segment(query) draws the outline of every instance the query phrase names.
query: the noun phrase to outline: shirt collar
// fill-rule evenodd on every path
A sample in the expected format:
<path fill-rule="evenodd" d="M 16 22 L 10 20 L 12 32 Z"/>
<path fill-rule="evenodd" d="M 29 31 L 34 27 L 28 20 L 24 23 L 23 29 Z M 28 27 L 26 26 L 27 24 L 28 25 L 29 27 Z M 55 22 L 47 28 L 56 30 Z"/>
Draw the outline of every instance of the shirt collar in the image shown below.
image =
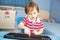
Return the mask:
<path fill-rule="evenodd" d="M 36 22 L 40 22 L 40 18 L 38 16 L 36 19 Z M 31 20 L 28 16 L 28 20 L 31 22 L 33 22 L 33 20 Z"/>

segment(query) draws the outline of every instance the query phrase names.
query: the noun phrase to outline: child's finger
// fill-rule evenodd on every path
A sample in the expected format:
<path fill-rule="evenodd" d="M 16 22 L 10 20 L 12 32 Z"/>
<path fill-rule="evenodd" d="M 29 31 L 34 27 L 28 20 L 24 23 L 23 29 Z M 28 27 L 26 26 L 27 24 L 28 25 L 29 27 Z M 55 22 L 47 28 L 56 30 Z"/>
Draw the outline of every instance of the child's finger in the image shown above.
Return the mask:
<path fill-rule="evenodd" d="M 34 35 L 38 32 L 36 30 L 33 31 Z"/>
<path fill-rule="evenodd" d="M 25 28 L 24 32 L 26 32 L 24 33 L 30 36 L 30 32 L 29 28 Z"/>

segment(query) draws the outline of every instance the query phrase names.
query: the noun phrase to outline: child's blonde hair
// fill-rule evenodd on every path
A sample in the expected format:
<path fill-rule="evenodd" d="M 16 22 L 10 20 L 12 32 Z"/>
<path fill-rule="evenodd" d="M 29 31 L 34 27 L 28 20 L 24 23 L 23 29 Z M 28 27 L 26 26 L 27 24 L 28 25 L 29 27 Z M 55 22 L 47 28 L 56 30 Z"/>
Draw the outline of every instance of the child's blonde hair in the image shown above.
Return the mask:
<path fill-rule="evenodd" d="M 36 7 L 36 9 L 39 13 L 39 9 L 37 4 L 33 2 L 31 2 L 27 3 L 27 5 L 25 7 L 25 12 L 27 15 L 30 10 L 32 11 L 34 7 L 35 9 Z"/>

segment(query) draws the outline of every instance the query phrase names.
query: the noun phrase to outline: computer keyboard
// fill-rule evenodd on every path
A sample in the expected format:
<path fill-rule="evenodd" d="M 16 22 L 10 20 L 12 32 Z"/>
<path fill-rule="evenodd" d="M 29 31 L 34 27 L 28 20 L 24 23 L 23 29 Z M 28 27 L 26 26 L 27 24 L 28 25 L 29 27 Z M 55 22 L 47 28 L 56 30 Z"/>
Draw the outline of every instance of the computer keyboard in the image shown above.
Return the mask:
<path fill-rule="evenodd" d="M 25 34 L 15 33 L 9 33 L 5 35 L 4 34 L 4 38 L 8 38 L 15 39 L 20 39 L 21 38 L 22 39 L 30 37 L 29 36 Z"/>
<path fill-rule="evenodd" d="M 47 36 L 43 36 L 37 35 L 32 35 L 29 37 L 30 36 L 26 34 L 14 33 L 9 33 L 5 35 L 4 34 L 4 38 L 14 39 L 18 39 L 29 40 L 51 40 L 51 38 Z"/>

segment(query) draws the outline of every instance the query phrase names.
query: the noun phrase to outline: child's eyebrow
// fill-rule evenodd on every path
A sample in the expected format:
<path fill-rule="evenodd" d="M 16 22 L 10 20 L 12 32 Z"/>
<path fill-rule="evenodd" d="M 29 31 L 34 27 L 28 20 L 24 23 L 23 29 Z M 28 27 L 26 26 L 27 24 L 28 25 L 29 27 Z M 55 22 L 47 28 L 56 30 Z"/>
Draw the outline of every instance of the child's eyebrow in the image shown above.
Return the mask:
<path fill-rule="evenodd" d="M 33 13 L 28 13 L 31 14 Z"/>

